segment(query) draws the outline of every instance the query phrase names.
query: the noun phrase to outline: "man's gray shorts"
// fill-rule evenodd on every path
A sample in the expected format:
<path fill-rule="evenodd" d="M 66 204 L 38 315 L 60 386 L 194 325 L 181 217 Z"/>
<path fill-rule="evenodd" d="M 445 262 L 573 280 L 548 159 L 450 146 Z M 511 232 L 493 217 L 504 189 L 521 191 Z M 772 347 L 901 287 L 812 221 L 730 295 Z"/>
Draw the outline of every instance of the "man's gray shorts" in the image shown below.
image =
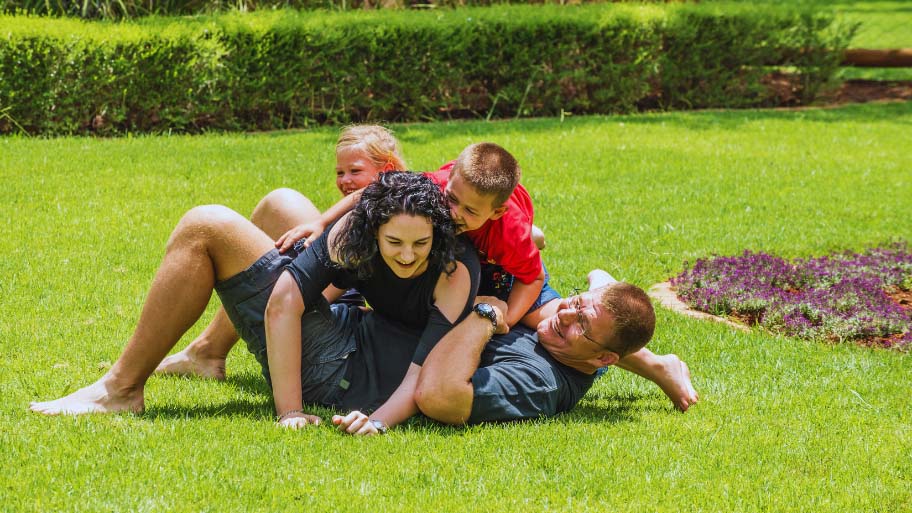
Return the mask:
<path fill-rule="evenodd" d="M 347 305 L 330 305 L 320 296 L 319 303 L 308 308 L 301 320 L 302 344 L 302 390 L 304 403 L 335 406 L 344 392 L 341 386 L 347 365 L 347 356 L 356 349 L 355 329 L 364 315 L 360 308 Z M 293 260 L 291 256 L 281 254 L 276 250 L 271 250 L 244 271 L 217 284 L 215 288 L 228 315 L 239 334 L 262 367 L 263 374 L 270 383 L 264 322 L 265 309 L 274 286 L 287 264 Z"/>

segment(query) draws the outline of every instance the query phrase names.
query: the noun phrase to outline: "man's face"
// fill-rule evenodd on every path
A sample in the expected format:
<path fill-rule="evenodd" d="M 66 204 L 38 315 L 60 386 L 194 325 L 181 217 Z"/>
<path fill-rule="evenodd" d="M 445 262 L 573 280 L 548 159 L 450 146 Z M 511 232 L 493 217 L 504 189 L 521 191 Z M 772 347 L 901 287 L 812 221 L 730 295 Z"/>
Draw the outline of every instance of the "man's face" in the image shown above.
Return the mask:
<path fill-rule="evenodd" d="M 555 314 L 541 321 L 537 328 L 539 342 L 544 346 L 555 359 L 564 364 L 585 372 L 589 372 L 601 367 L 615 363 L 620 356 L 605 347 L 615 334 L 612 317 L 600 303 L 598 293 L 586 292 L 576 296 L 562 299 Z"/>
<path fill-rule="evenodd" d="M 475 230 L 479 228 L 490 219 L 497 219 L 506 211 L 505 207 L 494 208 L 494 196 L 480 193 L 462 178 L 461 174 L 453 172 L 450 176 L 445 190 L 445 194 L 449 204 L 452 217 L 457 226 L 457 233 Z"/>

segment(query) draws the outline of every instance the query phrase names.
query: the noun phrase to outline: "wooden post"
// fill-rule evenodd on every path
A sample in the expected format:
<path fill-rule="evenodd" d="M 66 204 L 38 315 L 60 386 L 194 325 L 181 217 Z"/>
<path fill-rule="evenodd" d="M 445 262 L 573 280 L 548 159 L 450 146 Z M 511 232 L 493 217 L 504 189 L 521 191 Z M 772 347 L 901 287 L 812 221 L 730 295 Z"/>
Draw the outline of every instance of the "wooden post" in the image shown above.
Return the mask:
<path fill-rule="evenodd" d="M 844 51 L 842 65 L 848 66 L 889 68 L 894 67 L 912 67 L 912 48 L 903 48 L 901 49 L 848 49 Z"/>

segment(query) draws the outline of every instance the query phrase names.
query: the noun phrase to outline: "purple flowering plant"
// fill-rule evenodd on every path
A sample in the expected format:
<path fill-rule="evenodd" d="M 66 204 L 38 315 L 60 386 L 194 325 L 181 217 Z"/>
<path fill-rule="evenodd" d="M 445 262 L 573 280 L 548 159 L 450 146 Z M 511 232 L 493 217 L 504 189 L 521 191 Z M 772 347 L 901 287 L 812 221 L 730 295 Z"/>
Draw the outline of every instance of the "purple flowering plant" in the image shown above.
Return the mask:
<path fill-rule="evenodd" d="M 759 325 L 774 332 L 797 337 L 835 342 L 852 341 L 864 344 L 912 350 L 912 292 L 912 255 L 906 242 L 898 242 L 858 253 L 837 252 L 818 258 L 788 260 L 761 252 L 746 251 L 738 256 L 716 256 L 697 260 L 693 266 L 670 280 L 679 298 L 693 308 L 716 315 L 733 317 L 750 325 Z"/>

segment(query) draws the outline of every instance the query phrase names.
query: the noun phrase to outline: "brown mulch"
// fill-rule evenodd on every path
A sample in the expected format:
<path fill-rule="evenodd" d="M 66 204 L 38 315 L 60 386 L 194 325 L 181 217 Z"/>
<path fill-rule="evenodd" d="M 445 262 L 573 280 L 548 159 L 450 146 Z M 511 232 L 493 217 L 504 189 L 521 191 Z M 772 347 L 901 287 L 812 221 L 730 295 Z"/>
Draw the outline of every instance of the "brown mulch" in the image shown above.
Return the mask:
<path fill-rule="evenodd" d="M 863 103 L 877 101 L 912 101 L 912 81 L 883 81 L 859 79 L 845 80 L 838 89 L 820 94 L 814 102 L 814 105 L 835 106 L 851 103 Z M 797 106 L 801 103 L 799 94 L 800 86 L 797 76 L 790 74 L 777 72 L 769 75 L 762 82 L 768 87 L 777 104 L 781 106 Z"/>

